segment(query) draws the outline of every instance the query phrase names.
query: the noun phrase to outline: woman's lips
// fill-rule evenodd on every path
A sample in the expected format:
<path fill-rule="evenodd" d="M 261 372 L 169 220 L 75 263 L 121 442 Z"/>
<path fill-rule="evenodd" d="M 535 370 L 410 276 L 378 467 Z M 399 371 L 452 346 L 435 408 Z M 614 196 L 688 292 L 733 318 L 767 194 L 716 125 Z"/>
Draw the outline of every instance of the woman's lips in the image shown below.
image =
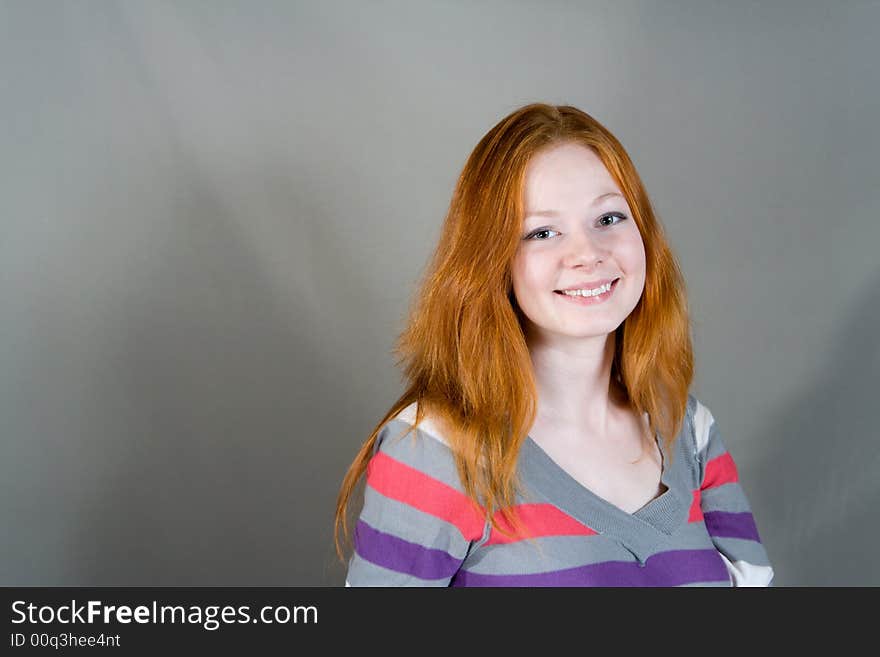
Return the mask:
<path fill-rule="evenodd" d="M 553 292 L 564 300 L 574 304 L 585 306 L 600 304 L 610 298 L 614 293 L 620 279 L 616 279 L 612 284 L 609 290 L 597 296 L 586 297 L 578 295 L 577 296 L 567 295 L 561 292 Z"/>

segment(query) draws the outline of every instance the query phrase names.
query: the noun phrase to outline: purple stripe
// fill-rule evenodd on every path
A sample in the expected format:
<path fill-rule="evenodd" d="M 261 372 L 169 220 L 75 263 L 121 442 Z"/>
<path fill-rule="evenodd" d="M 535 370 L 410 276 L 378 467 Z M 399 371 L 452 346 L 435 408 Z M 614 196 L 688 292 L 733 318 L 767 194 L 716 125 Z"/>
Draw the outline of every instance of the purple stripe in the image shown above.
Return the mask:
<path fill-rule="evenodd" d="M 705 525 L 710 536 L 717 537 L 727 537 L 747 539 L 760 542 L 757 528 L 753 516 L 750 512 L 733 512 L 713 511 L 703 513 Z"/>
<path fill-rule="evenodd" d="M 360 519 L 355 528 L 355 551 L 364 559 L 385 568 L 409 574 L 424 579 L 433 579 L 450 578 L 460 566 L 461 561 L 456 559 L 443 550 L 427 548 L 423 546 L 377 530 Z"/>
<path fill-rule="evenodd" d="M 595 586 L 599 587 L 648 586 L 663 587 L 710 581 L 730 581 L 728 570 L 716 549 L 703 550 L 679 550 L 662 552 L 649 557 L 643 567 L 637 562 L 608 561 L 569 569 L 525 575 L 492 575 L 478 574 L 460 570 L 451 581 L 451 586 L 526 587 L 570 587 Z"/>

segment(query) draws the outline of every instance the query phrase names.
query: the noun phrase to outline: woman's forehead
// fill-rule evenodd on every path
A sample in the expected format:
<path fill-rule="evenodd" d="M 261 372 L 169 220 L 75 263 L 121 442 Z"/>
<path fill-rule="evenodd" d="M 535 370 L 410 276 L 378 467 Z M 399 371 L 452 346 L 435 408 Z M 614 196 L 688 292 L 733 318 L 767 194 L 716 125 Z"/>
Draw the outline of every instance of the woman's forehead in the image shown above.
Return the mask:
<path fill-rule="evenodd" d="M 561 147 L 545 153 L 538 154 L 528 166 L 524 183 L 524 196 L 527 212 L 540 213 L 556 209 L 553 204 L 580 204 L 596 202 L 616 194 L 620 194 L 618 187 L 599 157 L 592 150 L 577 144 L 573 147 Z"/>

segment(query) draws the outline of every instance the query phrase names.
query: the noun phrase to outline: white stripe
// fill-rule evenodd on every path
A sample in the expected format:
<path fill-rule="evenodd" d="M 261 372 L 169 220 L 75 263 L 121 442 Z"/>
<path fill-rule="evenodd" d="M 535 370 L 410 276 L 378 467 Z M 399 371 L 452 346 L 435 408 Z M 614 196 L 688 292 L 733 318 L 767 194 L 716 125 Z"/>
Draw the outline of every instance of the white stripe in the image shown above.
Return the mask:
<path fill-rule="evenodd" d="M 698 400 L 697 401 L 694 416 L 694 426 L 697 450 L 698 453 L 703 451 L 707 447 L 709 436 L 709 431 L 715 419 L 709 409 Z"/>
<path fill-rule="evenodd" d="M 771 566 L 760 566 L 741 560 L 732 562 L 723 554 L 718 552 L 724 562 L 731 580 L 732 585 L 736 587 L 768 587 L 775 574 Z"/>
<path fill-rule="evenodd" d="M 345 583 L 345 587 L 350 587 L 352 586 L 346 578 Z"/>
<path fill-rule="evenodd" d="M 449 445 L 447 441 L 442 437 L 442 431 L 437 423 L 428 416 L 424 416 L 416 429 L 423 431 L 430 436 L 445 445 Z M 411 425 L 415 425 L 416 417 L 417 402 L 413 402 L 399 412 L 394 418 L 402 420 Z"/>

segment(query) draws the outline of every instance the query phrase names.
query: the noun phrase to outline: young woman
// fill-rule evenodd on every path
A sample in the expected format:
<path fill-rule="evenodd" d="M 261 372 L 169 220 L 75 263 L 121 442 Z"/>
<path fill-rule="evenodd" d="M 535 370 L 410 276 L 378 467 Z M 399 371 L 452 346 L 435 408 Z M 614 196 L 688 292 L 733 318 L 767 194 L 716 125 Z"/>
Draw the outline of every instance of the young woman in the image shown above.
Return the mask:
<path fill-rule="evenodd" d="M 480 140 L 459 177 L 438 245 L 395 350 L 409 383 L 405 392 L 374 429 L 346 474 L 339 494 L 335 522 L 336 549 L 343 564 L 349 535 L 349 500 L 365 474 L 364 503 L 354 529 L 354 551 L 348 563 L 346 586 L 590 586 L 769 585 L 774 575 L 733 462 L 708 408 L 692 395 L 693 359 L 684 280 L 631 159 L 617 139 L 591 116 L 573 107 L 530 104 L 505 117 Z"/>

